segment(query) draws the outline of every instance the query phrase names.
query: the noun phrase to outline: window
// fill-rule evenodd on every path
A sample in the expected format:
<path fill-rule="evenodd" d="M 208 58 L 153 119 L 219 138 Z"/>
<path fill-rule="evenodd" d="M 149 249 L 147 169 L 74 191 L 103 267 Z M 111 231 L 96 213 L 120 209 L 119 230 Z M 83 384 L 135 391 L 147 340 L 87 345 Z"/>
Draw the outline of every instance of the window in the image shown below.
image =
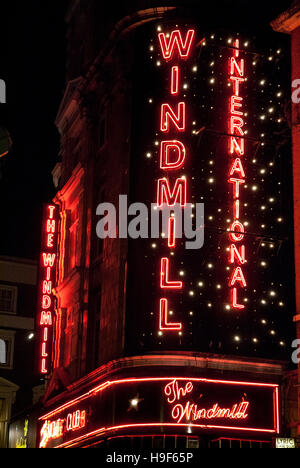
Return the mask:
<path fill-rule="evenodd" d="M 0 365 L 7 365 L 7 342 L 3 339 L 0 338 Z"/>
<path fill-rule="evenodd" d="M 210 448 L 271 448 L 271 442 L 266 440 L 262 441 L 261 441 L 238 439 L 221 438 L 214 440 L 210 441 L 210 445 L 209 443 Z"/>
<path fill-rule="evenodd" d="M 16 314 L 17 296 L 17 288 L 15 287 L 8 286 L 4 285 L 0 285 L 0 313 L 11 314 Z"/>
<path fill-rule="evenodd" d="M 13 331 L 4 330 L 0 330 L 0 368 L 5 369 L 12 369 L 13 367 L 14 344 L 14 342 L 15 332 Z"/>

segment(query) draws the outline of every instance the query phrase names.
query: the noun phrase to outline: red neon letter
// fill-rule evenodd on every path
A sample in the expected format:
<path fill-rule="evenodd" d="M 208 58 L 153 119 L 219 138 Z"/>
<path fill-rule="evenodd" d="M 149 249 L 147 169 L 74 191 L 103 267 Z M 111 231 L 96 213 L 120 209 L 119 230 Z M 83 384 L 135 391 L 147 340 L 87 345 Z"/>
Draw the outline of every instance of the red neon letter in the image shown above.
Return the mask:
<path fill-rule="evenodd" d="M 47 266 L 53 267 L 55 261 L 56 255 L 57 254 L 47 254 L 43 253 L 43 262 L 45 267 L 49 267 Z"/>
<path fill-rule="evenodd" d="M 48 370 L 46 368 L 46 359 L 42 359 L 41 369 L 41 373 L 43 374 L 47 374 L 48 372 Z"/>
<path fill-rule="evenodd" d="M 231 116 L 230 119 L 230 132 L 233 136 L 235 133 L 234 129 L 235 130 L 236 129 L 240 135 L 240 136 L 244 136 L 244 131 L 243 133 L 242 127 L 244 126 L 244 122 L 242 118 L 238 116 Z"/>
<path fill-rule="evenodd" d="M 187 59 L 189 55 L 191 47 L 195 34 L 195 30 L 189 30 L 186 35 L 184 43 L 182 37 L 180 30 L 176 30 L 171 33 L 169 38 L 166 37 L 166 34 L 162 33 L 158 35 L 162 53 L 165 60 L 172 60 L 176 47 L 178 52 L 181 59 Z"/>
<path fill-rule="evenodd" d="M 238 199 L 234 201 L 233 209 L 233 213 L 234 217 L 235 220 L 240 218 L 240 200 Z"/>
<path fill-rule="evenodd" d="M 50 233 L 50 232 L 55 233 L 56 229 L 56 224 L 55 220 L 47 220 L 47 232 Z"/>
<path fill-rule="evenodd" d="M 231 76 L 230 79 L 233 83 L 233 87 L 234 93 L 236 96 L 239 96 L 239 86 L 241 82 L 244 82 L 244 78 L 236 77 Z"/>
<path fill-rule="evenodd" d="M 242 104 L 243 98 L 238 96 L 233 95 L 230 99 L 230 110 L 231 114 L 238 115 L 243 115 L 243 112 L 237 110 L 236 108 L 241 108 L 242 106 Z"/>
<path fill-rule="evenodd" d="M 49 296 L 52 292 L 52 281 L 43 281 L 43 294 L 48 294 Z"/>
<path fill-rule="evenodd" d="M 172 140 L 170 141 L 162 141 L 161 145 L 160 164 L 160 168 L 164 170 L 177 169 L 181 168 L 184 164 L 186 157 L 186 150 L 184 145 L 180 141 Z"/>
<path fill-rule="evenodd" d="M 53 219 L 54 212 L 55 210 L 55 206 L 50 206 L 48 207 L 49 211 L 49 218 L 52 219 Z"/>
<path fill-rule="evenodd" d="M 157 205 L 161 208 L 165 202 L 169 206 L 173 206 L 179 201 L 180 206 L 183 207 L 186 205 L 186 179 L 177 179 L 172 193 L 171 192 L 169 181 L 166 179 L 158 179 L 157 201 Z"/>
<path fill-rule="evenodd" d="M 230 178 L 228 182 L 234 184 L 234 194 L 235 198 L 239 198 L 240 194 L 240 184 L 244 184 L 245 182 L 245 180 L 233 178 Z"/>
<path fill-rule="evenodd" d="M 161 132 L 169 132 L 170 128 L 170 120 L 172 121 L 178 131 L 184 131 L 186 124 L 186 113 L 185 111 L 186 107 L 184 102 L 180 102 L 177 106 L 177 113 L 175 113 L 169 104 L 162 104 L 161 109 Z"/>
<path fill-rule="evenodd" d="M 230 154 L 238 153 L 240 156 L 244 155 L 245 151 L 244 149 L 245 145 L 244 142 L 244 138 L 240 138 L 230 137 Z"/>
<path fill-rule="evenodd" d="M 230 286 L 235 286 L 236 281 L 237 282 L 240 283 L 242 287 L 246 287 L 247 284 L 246 283 L 243 272 L 241 268 L 242 267 L 236 267 L 232 275 L 230 282 Z"/>
<path fill-rule="evenodd" d="M 43 326 L 43 325 L 45 326 L 52 325 L 52 316 L 51 312 L 47 312 L 43 311 L 41 314 L 41 316 L 40 325 Z"/>
<path fill-rule="evenodd" d="M 233 288 L 232 290 L 232 294 L 231 298 L 232 300 L 232 304 L 233 308 L 241 310 L 245 308 L 245 306 L 237 302 L 237 288 Z"/>
<path fill-rule="evenodd" d="M 166 299 L 161 299 L 160 302 L 160 330 L 181 330 L 182 328 L 182 324 L 180 323 L 169 323 L 168 320 L 168 300 Z"/>
<path fill-rule="evenodd" d="M 179 91 L 179 67 L 177 66 L 173 66 L 171 72 L 171 94 L 173 95 L 177 95 Z"/>
<path fill-rule="evenodd" d="M 160 283 L 160 287 L 163 289 L 182 289 L 183 285 L 184 284 L 180 281 L 170 281 L 169 278 L 169 272 L 170 268 L 169 263 L 169 259 L 167 258 L 162 258 L 161 261 L 161 266 Z"/>
<path fill-rule="evenodd" d="M 236 70 L 237 74 L 241 76 L 242 78 L 244 75 L 244 59 L 241 59 L 239 65 L 237 62 L 235 58 L 233 56 L 230 61 L 230 74 L 233 75 L 235 74 L 235 70 Z"/>
<path fill-rule="evenodd" d="M 240 252 L 238 249 L 234 244 L 231 244 L 230 247 L 230 252 L 229 261 L 232 265 L 236 259 L 240 265 L 245 263 L 245 247 L 244 245 L 240 247 Z"/>

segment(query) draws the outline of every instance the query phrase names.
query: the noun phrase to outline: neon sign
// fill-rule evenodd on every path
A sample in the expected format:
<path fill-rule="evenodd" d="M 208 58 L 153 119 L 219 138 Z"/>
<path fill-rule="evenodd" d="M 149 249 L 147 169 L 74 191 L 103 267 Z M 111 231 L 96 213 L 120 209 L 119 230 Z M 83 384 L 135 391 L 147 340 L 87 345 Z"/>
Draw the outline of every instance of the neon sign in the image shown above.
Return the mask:
<path fill-rule="evenodd" d="M 63 419 L 59 419 L 52 421 L 46 420 L 41 430 L 40 435 L 41 440 L 40 443 L 40 448 L 45 448 L 51 440 L 60 439 L 65 433 L 77 431 L 84 428 L 86 425 L 87 418 L 86 411 L 77 410 L 76 412 L 70 413 Z"/>
<path fill-rule="evenodd" d="M 242 187 L 246 181 L 246 175 L 241 158 L 245 153 L 245 147 L 243 111 L 243 97 L 240 96 L 241 89 L 245 79 L 245 63 L 244 59 L 239 58 L 240 54 L 239 45 L 239 40 L 235 40 L 234 44 L 233 55 L 229 60 L 229 82 L 232 84 L 233 94 L 230 98 L 230 102 L 229 131 L 230 135 L 229 140 L 229 153 L 232 158 L 229 176 L 228 183 L 232 185 L 233 217 L 233 222 L 230 227 L 229 239 L 231 243 L 229 250 L 229 262 L 233 269 L 229 282 L 231 294 L 231 305 L 234 309 L 243 310 L 246 306 L 240 302 L 240 290 L 247 286 L 242 266 L 246 263 L 246 254 L 245 247 L 242 243 L 244 239 L 245 231 L 244 224 L 240 221 L 241 215 L 241 202 L 240 200 Z"/>
<path fill-rule="evenodd" d="M 221 408 L 218 403 L 213 404 L 211 408 L 200 408 L 199 405 L 192 402 L 190 400 L 183 404 L 181 402 L 183 397 L 193 392 L 194 386 L 192 382 L 187 382 L 184 387 L 181 387 L 176 379 L 165 386 L 164 392 L 167 397 L 167 400 L 169 404 L 173 405 L 171 413 L 172 417 L 177 423 L 181 423 L 182 421 L 191 422 L 199 420 L 222 419 L 247 419 L 248 415 L 247 412 L 249 405 L 248 401 L 239 402 L 238 404 L 234 404 L 231 408 Z"/>
<path fill-rule="evenodd" d="M 279 399 L 279 389 L 277 384 L 188 377 L 153 377 L 122 378 L 102 382 L 81 395 L 44 415 L 40 420 L 40 443 L 43 448 L 49 444 L 59 447 L 76 445 L 95 436 L 105 436 L 115 431 L 134 430 L 140 431 L 149 428 L 168 428 L 178 434 L 190 427 L 195 431 L 204 431 L 215 430 L 272 434 L 278 434 L 280 430 Z M 128 411 L 135 396 L 139 394 L 139 403 L 134 407 L 134 411 Z M 111 410 L 114 402 L 117 402 L 113 416 Z M 93 417 L 88 419 L 86 415 L 92 410 Z M 85 412 L 76 410 L 80 406 Z M 81 428 L 82 432 L 76 434 Z"/>
<path fill-rule="evenodd" d="M 19 449 L 25 449 L 27 448 L 28 438 L 28 431 L 29 421 L 27 418 L 24 423 L 24 425 L 23 436 L 16 440 L 16 448 Z"/>
<path fill-rule="evenodd" d="M 169 174 L 173 171 L 177 171 L 181 169 L 186 161 L 187 153 L 185 145 L 178 138 L 178 134 L 182 138 L 187 129 L 186 103 L 182 100 L 176 104 L 167 102 L 161 105 L 160 116 L 160 131 L 165 135 L 172 132 L 175 138 L 161 141 L 160 146 L 160 169 L 167 172 Z M 191 29 L 184 34 L 179 30 L 172 31 L 171 34 L 159 33 L 158 38 L 161 52 L 164 59 L 167 63 L 177 60 L 185 60 L 189 58 L 195 35 L 195 31 Z M 187 181 L 185 177 L 177 177 L 171 186 L 171 182 L 167 177 L 161 178 L 157 181 L 157 207 L 162 208 L 165 206 L 172 207 L 178 204 L 182 209 L 187 205 Z M 160 287 L 165 296 L 168 291 L 183 289 L 183 283 L 179 281 L 170 280 L 170 262 L 169 258 L 161 258 Z M 159 329 L 162 331 L 178 331 L 182 330 L 182 323 L 169 322 L 169 300 L 166 296 L 159 300 Z M 170 67 L 170 86 L 169 90 L 170 94 L 169 99 L 179 95 L 180 85 L 180 67 L 176 64 L 172 63 Z M 174 249 L 176 246 L 176 218 L 170 217 L 168 225 L 167 244 L 169 249 Z"/>
<path fill-rule="evenodd" d="M 53 291 L 55 280 L 57 257 L 58 221 L 58 206 L 54 205 L 47 205 L 44 212 L 42 236 L 42 246 L 40 267 L 39 284 L 38 313 L 38 322 L 39 348 L 38 353 L 39 359 L 38 368 L 38 372 L 43 375 L 47 375 L 50 371 L 54 314 L 54 298 Z"/>

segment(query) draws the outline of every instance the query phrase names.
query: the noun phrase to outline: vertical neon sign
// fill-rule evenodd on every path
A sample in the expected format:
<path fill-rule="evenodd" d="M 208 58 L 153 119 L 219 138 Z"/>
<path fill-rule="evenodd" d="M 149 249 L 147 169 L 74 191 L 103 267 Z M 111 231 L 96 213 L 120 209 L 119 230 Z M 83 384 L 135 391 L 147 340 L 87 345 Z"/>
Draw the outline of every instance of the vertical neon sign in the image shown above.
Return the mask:
<path fill-rule="evenodd" d="M 53 291 L 55 279 L 57 259 L 58 220 L 58 207 L 55 205 L 46 205 L 44 211 L 42 230 L 42 240 L 39 277 L 38 312 L 37 318 L 38 336 L 38 373 L 44 375 L 48 375 L 50 371 L 53 332 L 54 310 L 54 298 Z"/>
<path fill-rule="evenodd" d="M 231 84 L 233 93 L 230 97 L 229 108 L 230 113 L 229 118 L 229 152 L 231 159 L 230 164 L 229 177 L 228 181 L 232 188 L 233 222 L 230 227 L 229 239 L 231 243 L 229 249 L 229 263 L 233 268 L 229 283 L 231 294 L 231 307 L 238 310 L 242 310 L 246 307 L 240 303 L 240 290 L 247 286 L 243 270 L 243 266 L 246 261 L 246 254 L 245 245 L 243 245 L 245 230 L 244 226 L 240 219 L 241 217 L 241 203 L 240 201 L 242 188 L 246 181 L 246 173 L 243 164 L 243 158 L 245 154 L 245 147 L 243 111 L 243 98 L 241 94 L 242 87 L 245 80 L 245 62 L 243 58 L 240 58 L 239 41 L 237 38 L 234 43 L 233 55 L 229 59 L 229 81 Z"/>
<path fill-rule="evenodd" d="M 180 30 L 173 30 L 171 34 L 159 33 L 158 36 L 160 50 L 165 61 L 170 64 L 170 76 L 169 99 L 172 99 L 172 103 L 162 103 L 160 113 L 160 130 L 164 137 L 168 134 L 172 133 L 173 139 L 164 139 L 160 144 L 160 169 L 168 174 L 172 174 L 182 168 L 186 160 L 187 154 L 186 147 L 180 139 L 187 130 L 186 103 L 180 99 L 180 67 L 175 61 L 188 59 L 190 54 L 195 35 L 195 31 L 190 29 L 183 35 Z M 182 209 L 186 206 L 187 200 L 187 181 L 185 177 L 177 177 L 173 183 L 166 177 L 159 179 L 157 183 L 157 206 L 162 209 L 164 206 L 173 207 L 178 204 Z M 172 266 L 169 258 L 163 257 L 160 262 L 160 288 L 165 296 L 166 296 L 168 291 L 179 290 L 183 288 L 183 282 L 170 279 Z M 169 322 L 169 299 L 166 297 L 162 297 L 159 302 L 159 329 L 169 331 L 178 331 L 182 330 L 182 323 Z M 170 217 L 168 225 L 167 245 L 170 250 L 176 248 L 176 218 Z M 174 103 L 174 98 L 178 98 L 180 102 Z"/>

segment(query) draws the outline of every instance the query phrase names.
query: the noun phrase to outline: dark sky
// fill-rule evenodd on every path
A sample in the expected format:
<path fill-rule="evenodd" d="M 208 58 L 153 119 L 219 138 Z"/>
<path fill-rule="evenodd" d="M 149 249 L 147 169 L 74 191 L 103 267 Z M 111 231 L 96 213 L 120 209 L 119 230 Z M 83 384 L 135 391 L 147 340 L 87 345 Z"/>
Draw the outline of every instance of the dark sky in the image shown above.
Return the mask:
<path fill-rule="evenodd" d="M 59 148 L 59 137 L 54 122 L 64 88 L 65 70 L 65 55 L 66 45 L 64 20 L 67 0 L 1 0 L 1 49 L 0 78 L 5 79 L 7 84 L 7 105 L 0 108 L 0 119 L 10 132 L 13 142 L 13 151 L 0 161 L 0 213 L 1 219 L 0 242 L 0 255 L 20 256 L 30 258 L 37 258 L 39 253 L 41 213 L 42 203 L 50 200 L 54 192 L 52 183 L 51 172 L 58 158 Z M 211 17 L 218 23 L 236 25 L 236 30 L 244 29 L 255 33 L 255 28 L 265 26 L 270 31 L 269 21 L 290 5 L 290 1 L 226 0 L 209 4 L 215 13 Z M 201 2 L 201 8 L 205 8 L 205 1 Z"/>
<path fill-rule="evenodd" d="M 7 126 L 13 141 L 13 150 L 0 163 L 0 214 L 1 218 L 0 255 L 19 256 L 29 258 L 37 258 L 40 241 L 40 229 L 41 205 L 43 201 L 47 202 L 53 194 L 53 186 L 51 178 L 51 172 L 58 158 L 59 145 L 59 136 L 54 123 L 55 118 L 64 88 L 65 68 L 65 2 L 61 0 L 32 0 L 26 1 L 8 0 L 1 2 L 1 49 L 0 78 L 5 79 L 7 86 L 7 105 L 1 106 L 0 111 L 1 124 Z"/>

